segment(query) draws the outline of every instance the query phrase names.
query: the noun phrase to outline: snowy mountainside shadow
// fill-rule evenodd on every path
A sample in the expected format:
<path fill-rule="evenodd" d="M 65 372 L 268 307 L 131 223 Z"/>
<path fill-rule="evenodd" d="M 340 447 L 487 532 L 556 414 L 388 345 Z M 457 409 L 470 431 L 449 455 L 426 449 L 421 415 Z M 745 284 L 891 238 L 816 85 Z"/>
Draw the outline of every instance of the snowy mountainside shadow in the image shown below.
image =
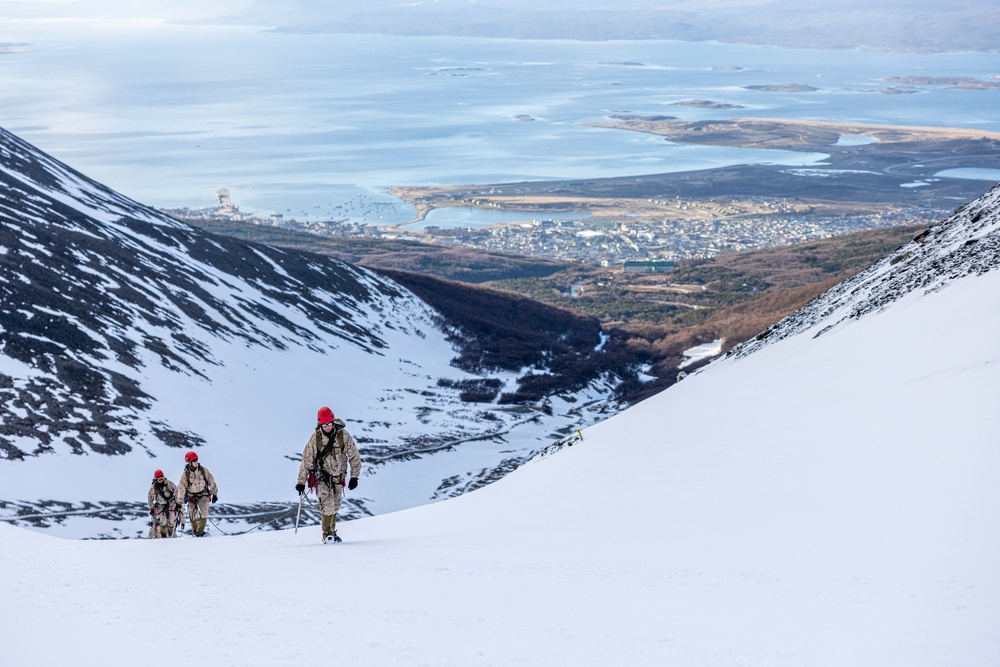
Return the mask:
<path fill-rule="evenodd" d="M 820 336 L 842 323 L 879 310 L 913 292 L 919 291 L 926 293 L 942 289 L 954 280 L 971 275 L 980 275 L 1000 267 L 1000 183 L 978 199 L 957 209 L 953 216 L 933 226 L 865 271 L 837 285 L 806 306 L 785 318 L 752 339 L 733 348 L 726 357 L 739 359 L 772 343 L 823 325 L 813 336 Z"/>

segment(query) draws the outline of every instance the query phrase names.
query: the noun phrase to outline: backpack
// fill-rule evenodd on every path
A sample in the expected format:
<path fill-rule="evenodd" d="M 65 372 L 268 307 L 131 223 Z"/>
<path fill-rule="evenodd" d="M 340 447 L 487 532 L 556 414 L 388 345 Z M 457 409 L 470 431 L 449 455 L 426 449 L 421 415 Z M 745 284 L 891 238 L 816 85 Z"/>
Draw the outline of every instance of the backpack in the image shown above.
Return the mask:
<path fill-rule="evenodd" d="M 329 474 L 325 472 L 322 465 L 326 458 L 332 451 L 337 441 L 339 433 L 342 429 L 338 424 L 334 423 L 334 429 L 327 443 L 317 455 L 309 472 L 307 480 L 307 487 L 310 493 L 315 490 L 320 480 L 332 485 L 333 481 L 329 478 Z M 319 426 L 316 430 L 320 431 Z"/>

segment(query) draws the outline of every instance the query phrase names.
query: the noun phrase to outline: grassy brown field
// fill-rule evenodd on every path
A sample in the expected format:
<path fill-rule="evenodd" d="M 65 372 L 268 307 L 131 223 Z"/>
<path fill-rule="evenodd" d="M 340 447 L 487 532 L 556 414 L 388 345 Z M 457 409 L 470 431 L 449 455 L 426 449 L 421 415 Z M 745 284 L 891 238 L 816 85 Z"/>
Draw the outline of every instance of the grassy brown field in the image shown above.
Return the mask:
<path fill-rule="evenodd" d="M 724 339 L 724 351 L 748 339 L 804 305 L 834 285 L 859 272 L 918 234 L 927 226 L 907 226 L 872 230 L 785 247 L 724 255 L 708 260 L 681 261 L 675 271 L 655 274 L 626 274 L 621 271 L 577 266 L 541 278 L 494 281 L 486 285 L 508 290 L 600 319 L 604 327 L 627 339 L 629 348 L 648 356 L 653 375 L 666 378 L 683 358 L 683 351 L 699 344 Z M 569 295 L 574 286 L 577 296 Z"/>

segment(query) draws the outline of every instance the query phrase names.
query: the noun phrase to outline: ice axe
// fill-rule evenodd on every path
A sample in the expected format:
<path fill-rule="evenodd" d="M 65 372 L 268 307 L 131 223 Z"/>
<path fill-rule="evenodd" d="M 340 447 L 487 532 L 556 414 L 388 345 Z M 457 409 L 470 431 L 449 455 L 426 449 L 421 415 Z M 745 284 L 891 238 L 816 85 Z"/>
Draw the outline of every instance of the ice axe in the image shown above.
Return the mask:
<path fill-rule="evenodd" d="M 305 494 L 299 493 L 300 499 L 298 505 L 298 509 L 296 515 L 295 529 L 293 534 L 297 534 L 297 530 L 299 526 L 300 517 L 302 504 L 304 497 L 305 499 Z"/>

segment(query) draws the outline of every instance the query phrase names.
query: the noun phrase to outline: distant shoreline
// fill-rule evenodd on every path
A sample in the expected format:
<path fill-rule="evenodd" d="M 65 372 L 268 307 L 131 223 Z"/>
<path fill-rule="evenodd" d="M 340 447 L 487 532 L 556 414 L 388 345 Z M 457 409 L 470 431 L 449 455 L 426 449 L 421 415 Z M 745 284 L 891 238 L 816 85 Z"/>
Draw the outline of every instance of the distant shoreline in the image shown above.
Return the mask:
<path fill-rule="evenodd" d="M 904 126 L 763 118 L 693 121 L 631 119 L 585 125 L 648 133 L 686 144 L 795 151 L 827 155 L 822 164 L 807 169 L 765 164 L 746 164 L 711 169 L 592 179 L 573 179 L 452 186 L 390 188 L 390 193 L 416 207 L 417 217 L 407 225 L 424 219 L 431 209 L 450 206 L 479 207 L 507 211 L 530 210 L 577 211 L 633 224 L 644 218 L 661 220 L 665 217 L 691 215 L 677 201 L 694 202 L 707 211 L 720 210 L 761 211 L 760 202 L 781 201 L 797 216 L 828 215 L 837 210 L 881 216 L 920 206 L 937 211 L 943 202 L 971 198 L 981 193 L 979 185 L 966 179 L 937 177 L 937 172 L 947 168 L 1000 169 L 1000 132 L 951 127 Z M 872 142 L 842 142 L 844 136 L 872 137 Z"/>
<path fill-rule="evenodd" d="M 635 120 L 586 123 L 587 126 L 632 131 L 661 136 L 668 140 L 686 144 L 831 153 L 842 158 L 849 157 L 857 146 L 847 146 L 838 143 L 842 136 L 869 136 L 884 144 L 933 144 L 945 142 L 979 140 L 1000 141 L 1000 132 L 964 128 L 917 126 L 897 126 L 812 120 L 795 120 L 771 118 L 737 118 L 725 120 L 684 121 L 643 121 Z"/>

